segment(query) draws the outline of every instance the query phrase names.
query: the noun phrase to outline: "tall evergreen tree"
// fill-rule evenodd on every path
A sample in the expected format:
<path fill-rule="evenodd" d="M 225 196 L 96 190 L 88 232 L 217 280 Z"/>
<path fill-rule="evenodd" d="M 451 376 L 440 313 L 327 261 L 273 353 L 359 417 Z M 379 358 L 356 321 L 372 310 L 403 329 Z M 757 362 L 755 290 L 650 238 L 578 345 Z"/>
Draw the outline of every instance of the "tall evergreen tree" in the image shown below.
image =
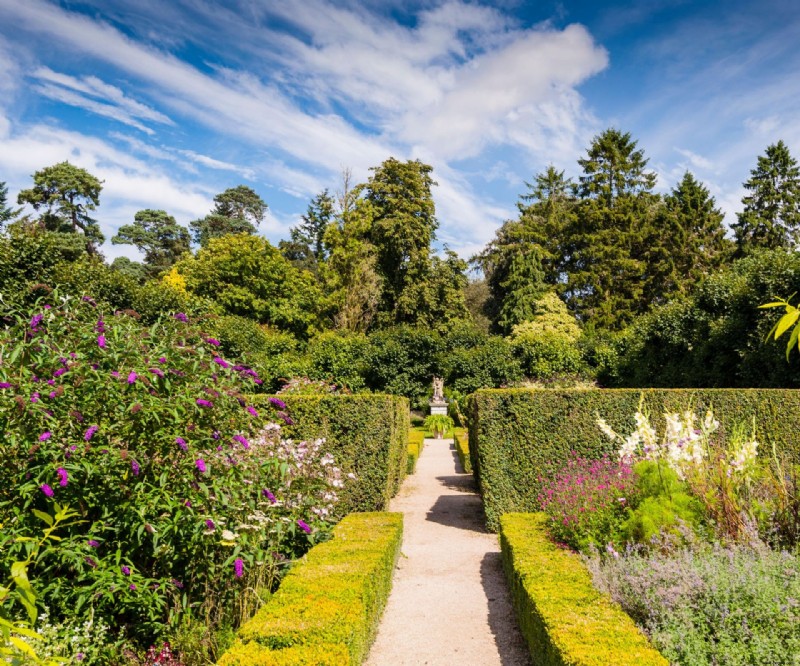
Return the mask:
<path fill-rule="evenodd" d="M 83 234 L 87 251 L 91 254 L 97 254 L 97 246 L 105 240 L 97 222 L 88 214 L 99 205 L 99 197 L 103 183 L 87 171 L 65 161 L 33 173 L 34 187 L 19 192 L 18 203 L 29 204 L 37 211 L 43 210 L 40 221 L 46 230 L 62 234 Z"/>
<path fill-rule="evenodd" d="M 661 241 L 653 222 L 660 205 L 660 198 L 652 193 L 656 178 L 655 174 L 646 170 L 648 161 L 629 134 L 612 128 L 595 137 L 587 152 L 587 157 L 578 161 L 583 170 L 578 190 L 582 199 L 577 210 L 577 220 L 571 231 L 572 254 L 566 264 L 567 284 L 565 290 L 568 304 L 582 320 L 597 328 L 620 329 L 636 315 L 646 310 L 653 290 L 647 287 L 657 274 L 648 263 L 648 256 Z"/>
<path fill-rule="evenodd" d="M 6 223 L 14 219 L 18 215 L 19 211 L 8 206 L 8 189 L 5 182 L 0 181 L 0 231 Z"/>
<path fill-rule="evenodd" d="M 134 223 L 120 227 L 117 234 L 111 239 L 113 244 L 130 244 L 135 246 L 141 251 L 145 253 L 145 263 L 150 275 L 155 275 L 169 268 L 180 259 L 183 254 L 189 252 L 190 246 L 190 241 L 188 229 L 176 223 L 175 218 L 162 210 L 145 209 L 137 212 L 134 217 Z"/>
<path fill-rule="evenodd" d="M 757 248 L 780 249 L 794 249 L 800 239 L 800 168 L 782 140 L 766 149 L 765 155 L 759 156 L 756 168 L 751 171 L 751 177 L 743 184 L 749 193 L 742 200 L 745 209 L 738 215 L 738 221 L 732 225 L 734 230 L 738 256 L 743 256 Z"/>
<path fill-rule="evenodd" d="M 327 252 L 324 241 L 326 229 L 334 219 L 335 213 L 335 201 L 326 188 L 312 200 L 307 209 L 306 214 L 302 216 L 302 222 L 290 230 L 290 241 L 280 241 L 279 247 L 284 256 L 298 266 L 316 272 L 319 263 L 325 260 Z"/>

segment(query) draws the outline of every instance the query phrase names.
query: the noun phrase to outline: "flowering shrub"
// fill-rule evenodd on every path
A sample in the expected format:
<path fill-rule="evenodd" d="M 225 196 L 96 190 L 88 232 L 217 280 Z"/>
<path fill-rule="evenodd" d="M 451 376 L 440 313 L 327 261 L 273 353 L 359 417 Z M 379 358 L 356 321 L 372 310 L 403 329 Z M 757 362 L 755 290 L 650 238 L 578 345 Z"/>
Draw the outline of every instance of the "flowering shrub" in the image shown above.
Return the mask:
<path fill-rule="evenodd" d="M 623 461 L 614 461 L 606 457 L 600 460 L 587 460 L 573 455 L 564 469 L 548 482 L 544 481 L 543 490 L 539 497 L 539 503 L 548 516 L 550 533 L 555 540 L 579 550 L 587 549 L 591 545 L 603 547 L 610 543 L 619 543 L 622 524 L 628 515 L 628 506 L 637 503 L 636 477 L 630 464 Z"/>
<path fill-rule="evenodd" d="M 681 414 L 665 414 L 666 425 L 663 436 L 659 439 L 646 414 L 640 410 L 635 414 L 636 428 L 626 438 L 613 431 L 603 419 L 598 419 L 598 426 L 609 439 L 620 443 L 619 456 L 621 461 L 630 463 L 636 460 L 654 461 L 659 467 L 665 466 L 687 484 L 696 498 L 702 502 L 706 513 L 716 526 L 720 536 L 738 538 L 743 532 L 747 517 L 753 515 L 752 498 L 752 485 L 757 476 L 758 468 L 756 457 L 758 446 L 754 432 L 749 435 L 741 428 L 736 428 L 727 443 L 718 435 L 719 423 L 709 408 L 701 422 L 690 409 Z M 664 485 L 663 494 L 669 495 L 669 489 Z"/>
<path fill-rule="evenodd" d="M 187 611 L 213 625 L 238 622 L 257 602 L 251 590 L 273 583 L 279 563 L 296 556 L 327 534 L 337 480 L 332 460 L 316 455 L 320 445 L 280 443 L 278 427 L 246 401 L 245 393 L 260 381 L 256 373 L 219 354 L 219 343 L 181 312 L 145 327 L 126 313 L 102 313 L 91 298 L 59 301 L 54 293 L 31 310 L 6 312 L 7 328 L 0 333 L 0 473 L 0 582 L 10 579 L 12 562 L 25 559 L 28 539 L 39 531 L 43 515 L 51 515 L 56 502 L 77 512 L 79 520 L 59 531 L 60 542 L 46 542 L 27 574 L 38 598 L 48 604 L 54 621 L 76 623 L 93 609 L 97 622 L 124 629 L 140 646 L 148 647 Z M 1 605 L 10 617 L 21 617 L 22 608 L 9 599 Z M 300 474 L 279 451 L 304 465 Z"/>

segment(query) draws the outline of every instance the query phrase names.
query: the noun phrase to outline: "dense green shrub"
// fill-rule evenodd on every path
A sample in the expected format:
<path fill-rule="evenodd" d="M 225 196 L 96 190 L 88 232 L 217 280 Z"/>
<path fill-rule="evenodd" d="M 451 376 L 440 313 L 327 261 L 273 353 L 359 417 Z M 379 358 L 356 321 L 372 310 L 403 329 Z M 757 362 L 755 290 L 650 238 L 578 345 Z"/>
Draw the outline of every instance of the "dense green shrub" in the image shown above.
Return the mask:
<path fill-rule="evenodd" d="M 332 382 L 353 392 L 361 390 L 365 387 L 364 374 L 365 374 L 366 354 L 369 342 L 364 334 L 357 334 L 340 331 L 329 331 L 316 336 L 309 341 L 306 352 L 308 369 L 307 376 L 313 379 L 324 380 Z"/>
<path fill-rule="evenodd" d="M 408 455 L 407 474 L 414 474 L 416 470 L 416 465 L 423 449 L 424 443 L 425 433 L 424 429 L 418 428 L 413 428 L 409 430 Z"/>
<path fill-rule="evenodd" d="M 601 415 L 618 432 L 631 432 L 634 428 L 634 416 L 644 393 L 646 406 L 658 430 L 662 432 L 664 411 L 683 412 L 687 407 L 701 412 L 713 404 L 714 413 L 723 425 L 721 434 L 742 423 L 749 423 L 754 415 L 759 426 L 757 437 L 767 451 L 773 444 L 796 462 L 800 460 L 800 446 L 797 439 L 800 392 L 789 390 L 665 390 L 536 390 L 511 389 L 507 390 L 482 390 L 469 397 L 468 410 L 470 453 L 484 503 L 489 529 L 497 529 L 499 516 L 508 511 L 539 510 L 538 496 L 544 479 L 550 478 L 566 464 L 572 452 L 589 459 L 616 454 L 617 445 L 608 441 L 597 428 L 596 419 Z"/>
<path fill-rule="evenodd" d="M 273 405 L 276 400 L 287 405 L 295 425 L 284 426 L 284 436 L 300 439 L 310 440 L 322 437 L 326 438 L 326 449 L 332 453 L 345 472 L 355 474 L 356 480 L 342 491 L 341 512 L 358 511 L 372 511 L 384 509 L 397 491 L 407 468 L 409 412 L 407 399 L 396 396 L 368 394 L 350 395 L 327 394 L 323 395 L 287 395 L 276 398 L 263 395 L 250 396 L 255 404 Z"/>
<path fill-rule="evenodd" d="M 458 459 L 465 473 L 472 474 L 472 467 L 469 452 L 468 434 L 465 428 L 455 428 L 453 432 L 454 446 Z"/>
<path fill-rule="evenodd" d="M 615 350 L 600 378 L 603 384 L 624 387 L 800 387 L 800 367 L 796 360 L 787 364 L 783 345 L 765 341 L 765 337 L 779 316 L 777 312 L 757 309 L 759 305 L 800 291 L 800 253 L 777 250 L 758 252 L 709 277 L 687 300 L 668 304 L 640 318 L 614 344 Z"/>
<path fill-rule="evenodd" d="M 509 513 L 500 518 L 500 535 L 503 564 L 511 590 L 512 600 L 523 636 L 528 644 L 534 663 L 541 666 L 667 666 L 668 661 L 654 649 L 628 616 L 609 597 L 596 589 L 589 574 L 577 555 L 559 548 L 549 539 L 546 528 L 547 518 L 541 514 L 523 514 Z"/>
<path fill-rule="evenodd" d="M 584 361 L 582 352 L 575 341 L 556 333 L 542 333 L 538 335 L 528 334 L 515 335 L 511 340 L 512 349 L 521 366 L 522 370 L 526 377 L 535 378 L 547 378 L 558 375 L 575 375 L 588 373 L 588 367 Z"/>
<path fill-rule="evenodd" d="M 300 564 L 296 565 L 285 578 L 279 590 L 261 610 L 239 630 L 239 642 L 217 662 L 222 666 L 332 664 L 344 666 L 361 664 L 375 635 L 380 618 L 391 588 L 392 577 L 402 541 L 403 516 L 397 513 L 350 514 L 335 527 L 333 539 L 312 549 Z"/>
<path fill-rule="evenodd" d="M 509 384 L 522 378 L 523 373 L 519 361 L 514 355 L 513 349 L 506 339 L 492 336 L 479 346 L 468 349 L 457 349 L 450 353 L 445 360 L 445 380 L 447 385 L 458 392 L 466 394 L 487 387 L 498 388 Z"/>

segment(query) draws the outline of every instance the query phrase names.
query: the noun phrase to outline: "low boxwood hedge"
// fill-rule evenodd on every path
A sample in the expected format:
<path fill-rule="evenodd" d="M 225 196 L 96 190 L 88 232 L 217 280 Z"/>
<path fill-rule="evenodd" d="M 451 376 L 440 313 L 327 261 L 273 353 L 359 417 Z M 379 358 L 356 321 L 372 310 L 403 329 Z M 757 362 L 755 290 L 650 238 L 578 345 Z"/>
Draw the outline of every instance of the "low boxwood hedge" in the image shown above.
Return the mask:
<path fill-rule="evenodd" d="M 472 473 L 472 466 L 469 453 L 469 449 L 468 434 L 466 428 L 455 428 L 453 431 L 454 446 L 456 454 L 465 473 Z"/>
<path fill-rule="evenodd" d="M 411 474 L 415 473 L 417 462 L 423 449 L 425 434 L 424 428 L 412 428 L 409 430 L 408 449 L 408 454 L 407 473 Z"/>
<path fill-rule="evenodd" d="M 409 400 L 396 396 L 369 394 L 348 395 L 325 394 L 321 395 L 282 395 L 277 397 L 284 402 L 295 425 L 283 427 L 284 436 L 297 440 L 325 437 L 328 449 L 345 472 L 353 472 L 357 478 L 342 491 L 340 510 L 341 515 L 354 511 L 374 511 L 384 509 L 398 490 L 407 470 L 409 417 Z M 266 403 L 275 396 L 255 395 L 249 398 L 254 405 Z"/>
<path fill-rule="evenodd" d="M 754 416 L 761 450 L 768 455 L 774 446 L 800 463 L 800 391 L 783 389 L 690 389 L 602 390 L 507 389 L 503 390 L 481 390 L 469 396 L 467 408 L 470 455 L 483 500 L 489 529 L 497 531 L 502 513 L 538 511 L 540 507 L 537 500 L 543 480 L 552 477 L 567 461 L 572 451 L 583 457 L 594 458 L 616 454 L 617 446 L 602 435 L 596 423 L 597 416 L 602 416 L 617 432 L 627 434 L 635 428 L 634 415 L 642 397 L 657 431 L 663 432 L 663 412 L 682 412 L 688 408 L 700 412 L 712 405 L 723 434 L 742 424 L 749 428 Z"/>
<path fill-rule="evenodd" d="M 522 633 L 529 647 L 533 662 L 540 666 L 668 666 L 668 661 L 654 648 L 620 607 L 594 587 L 589 573 L 576 555 L 553 544 L 546 532 L 546 515 L 510 513 L 500 518 L 500 535 L 503 565 L 511 589 L 512 599 Z"/>
<path fill-rule="evenodd" d="M 391 588 L 392 577 L 402 541 L 403 517 L 398 513 L 354 513 L 343 519 L 335 528 L 332 540 L 316 546 L 287 574 L 275 595 L 238 631 L 236 643 L 218 662 L 219 666 L 239 666 L 327 664 L 342 666 L 361 664 L 373 639 Z"/>

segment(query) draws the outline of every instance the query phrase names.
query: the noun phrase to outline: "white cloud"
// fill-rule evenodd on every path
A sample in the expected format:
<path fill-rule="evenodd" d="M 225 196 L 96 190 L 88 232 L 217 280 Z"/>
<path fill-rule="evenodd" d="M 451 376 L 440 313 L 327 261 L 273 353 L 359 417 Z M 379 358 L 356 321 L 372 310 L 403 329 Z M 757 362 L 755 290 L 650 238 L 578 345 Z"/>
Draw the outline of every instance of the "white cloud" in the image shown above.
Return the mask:
<path fill-rule="evenodd" d="M 255 173 L 252 169 L 244 167 L 228 162 L 223 161 L 189 150 L 181 150 L 180 153 L 194 162 L 213 169 L 234 172 L 250 180 L 255 179 Z"/>
<path fill-rule="evenodd" d="M 696 169 L 699 169 L 709 171 L 715 168 L 712 161 L 687 149 L 675 148 L 676 152 L 677 152 L 688 160 L 688 164 Z"/>

